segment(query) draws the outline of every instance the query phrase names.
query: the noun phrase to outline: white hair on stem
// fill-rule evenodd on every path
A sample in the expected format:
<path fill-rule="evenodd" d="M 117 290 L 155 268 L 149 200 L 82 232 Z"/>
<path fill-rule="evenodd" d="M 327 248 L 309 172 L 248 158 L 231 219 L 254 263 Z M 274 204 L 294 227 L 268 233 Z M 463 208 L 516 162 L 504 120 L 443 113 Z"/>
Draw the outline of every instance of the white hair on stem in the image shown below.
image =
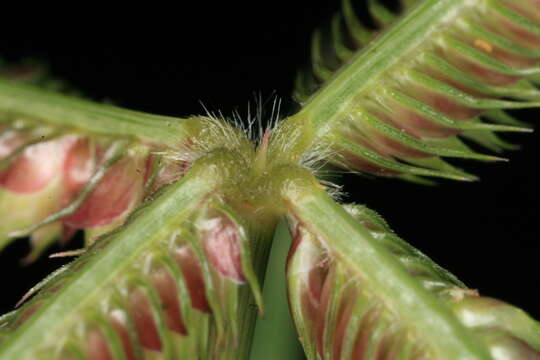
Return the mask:
<path fill-rule="evenodd" d="M 282 117 L 282 100 L 273 93 L 264 101 L 261 93 L 255 93 L 253 102 L 248 102 L 244 118 L 238 109 L 234 109 L 229 117 L 224 116 L 220 110 L 214 111 L 210 110 L 205 104 L 201 102 L 205 115 L 199 117 L 203 129 L 200 136 L 191 138 L 190 142 L 182 144 L 177 148 L 171 151 L 155 153 L 163 156 L 168 159 L 185 163 L 190 165 L 204 155 L 218 148 L 240 149 L 246 144 L 252 144 L 254 150 L 261 146 L 265 133 L 270 134 L 272 142 L 279 145 L 277 151 L 282 154 L 288 154 L 302 134 L 299 128 L 292 131 L 279 131 Z M 304 167 L 317 177 L 320 183 L 332 197 L 338 200 L 344 195 L 342 187 L 329 180 L 329 176 L 334 176 L 344 172 L 329 169 L 327 165 L 339 158 L 339 154 L 326 142 L 321 142 L 316 144 L 310 149 L 298 160 L 297 165 Z M 245 154 L 248 161 L 251 155 Z M 180 171 L 185 172 L 187 167 Z"/>

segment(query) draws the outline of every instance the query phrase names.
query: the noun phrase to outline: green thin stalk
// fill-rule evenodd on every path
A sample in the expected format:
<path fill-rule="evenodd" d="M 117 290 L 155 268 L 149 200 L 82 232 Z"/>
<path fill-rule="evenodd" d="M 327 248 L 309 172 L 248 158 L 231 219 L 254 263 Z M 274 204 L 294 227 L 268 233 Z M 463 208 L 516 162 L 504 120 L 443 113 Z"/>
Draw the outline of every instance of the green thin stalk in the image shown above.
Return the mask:
<path fill-rule="evenodd" d="M 17 119 L 19 118 L 32 120 L 42 123 L 79 130 L 98 135 L 117 136 L 134 138 L 157 145 L 174 146 L 187 138 L 193 131 L 194 122 L 186 119 L 155 115 L 125 109 L 105 104 L 101 104 L 74 97 L 64 95 L 54 92 L 46 91 L 30 86 L 0 79 L 0 113 L 4 117 Z"/>
<path fill-rule="evenodd" d="M 285 269 L 287 256 L 292 240 L 285 221 L 281 221 L 278 225 L 275 232 L 266 272 L 263 291 L 263 299 L 265 306 L 265 314 L 258 317 L 256 322 L 252 347 L 250 355 L 250 360 L 297 360 L 304 359 L 302 348 L 289 311 L 286 286 Z"/>

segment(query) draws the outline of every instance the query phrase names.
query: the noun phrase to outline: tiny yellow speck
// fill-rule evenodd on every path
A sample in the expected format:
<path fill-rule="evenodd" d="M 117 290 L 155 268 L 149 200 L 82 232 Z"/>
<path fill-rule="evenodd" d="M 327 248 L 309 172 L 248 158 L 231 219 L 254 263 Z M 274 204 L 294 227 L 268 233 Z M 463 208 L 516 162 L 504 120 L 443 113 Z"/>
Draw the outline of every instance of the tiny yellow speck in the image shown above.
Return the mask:
<path fill-rule="evenodd" d="M 478 39 L 474 41 L 474 45 L 478 48 L 485 51 L 486 52 L 491 53 L 493 50 L 493 46 L 489 43 L 483 40 L 479 39 Z"/>

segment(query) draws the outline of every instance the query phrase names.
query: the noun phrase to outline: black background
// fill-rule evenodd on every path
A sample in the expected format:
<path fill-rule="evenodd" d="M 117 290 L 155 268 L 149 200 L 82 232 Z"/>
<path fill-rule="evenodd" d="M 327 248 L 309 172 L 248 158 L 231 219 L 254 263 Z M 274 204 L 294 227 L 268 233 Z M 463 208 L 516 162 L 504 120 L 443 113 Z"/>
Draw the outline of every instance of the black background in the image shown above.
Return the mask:
<path fill-rule="evenodd" d="M 338 1 L 317 2 L 298 0 L 293 4 L 282 2 L 257 2 L 250 5 L 227 3 L 146 3 L 143 8 L 131 6 L 113 10 L 110 5 L 79 5 L 75 8 L 39 9 L 31 7 L 14 12 L 4 11 L 3 15 L 11 24 L 4 24 L 0 37 L 0 56 L 13 62 L 30 57 L 46 60 L 55 75 L 66 80 L 92 98 L 111 101 L 130 108 L 167 115 L 184 116 L 203 112 L 199 101 L 228 115 L 233 109 L 244 112 L 255 91 L 268 98 L 274 91 L 288 104 L 296 70 L 308 59 L 309 35 L 314 28 L 324 23 L 339 6 Z M 499 298 L 524 308 L 536 318 L 540 318 L 540 274 L 538 265 L 540 246 L 537 236 L 537 134 L 504 136 L 523 145 L 523 150 L 506 155 L 512 160 L 508 163 L 488 164 L 470 161 L 458 164 L 483 178 L 477 184 L 442 181 L 438 187 L 425 187 L 384 179 L 369 179 L 351 175 L 342 176 L 349 201 L 364 203 L 382 214 L 400 235 L 483 294 Z M 24 240 L 19 240 L 0 255 L 1 281 L 0 312 L 8 311 L 27 289 L 61 264 L 61 260 L 43 258 L 35 264 L 23 268 L 18 262 L 28 249 Z M 539 110 L 523 112 L 523 117 L 534 123 L 540 115 Z"/>

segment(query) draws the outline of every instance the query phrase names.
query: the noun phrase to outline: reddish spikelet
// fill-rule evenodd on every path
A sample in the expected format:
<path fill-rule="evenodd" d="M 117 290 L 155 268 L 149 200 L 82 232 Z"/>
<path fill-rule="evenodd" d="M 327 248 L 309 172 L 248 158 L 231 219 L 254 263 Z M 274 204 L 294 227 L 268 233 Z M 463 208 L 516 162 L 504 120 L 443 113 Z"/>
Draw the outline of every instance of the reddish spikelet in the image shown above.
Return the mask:
<path fill-rule="evenodd" d="M 90 332 L 88 340 L 88 344 L 86 352 L 87 355 L 90 360 L 114 360 L 113 356 L 110 351 L 108 345 L 107 338 L 99 331 L 95 330 Z"/>
<path fill-rule="evenodd" d="M 118 335 L 120 337 L 126 358 L 126 360 L 135 360 L 137 359 L 132 345 L 130 336 L 128 332 L 129 331 L 126 324 L 122 319 L 115 316 L 113 311 L 110 318 L 111 323 L 114 329 Z"/>
<path fill-rule="evenodd" d="M 61 173 L 63 163 L 65 158 L 65 154 L 76 140 L 74 137 L 65 137 L 58 140 L 54 140 L 36 144 L 25 149 L 12 164 L 0 173 L 0 186 L 6 190 L 20 194 L 33 193 L 42 190 L 56 177 Z M 56 156 L 51 156 L 51 154 L 59 154 Z"/>
<path fill-rule="evenodd" d="M 202 270 L 196 257 L 192 250 L 187 246 L 183 246 L 176 250 L 175 255 L 176 261 L 184 275 L 189 292 L 192 306 L 198 310 L 206 313 L 210 313 L 211 309 L 206 296 L 203 276 L 202 275 Z"/>
<path fill-rule="evenodd" d="M 163 307 L 168 328 L 179 334 L 187 335 L 187 330 L 182 317 L 180 306 L 180 302 L 178 298 L 178 290 L 174 279 L 169 272 L 164 269 L 157 269 L 152 276 L 152 282 L 158 293 Z"/>
<path fill-rule="evenodd" d="M 145 293 L 141 289 L 137 289 L 131 293 L 129 297 L 129 312 L 133 318 L 135 327 L 140 343 L 145 348 L 154 351 L 161 351 L 161 343 L 160 338 L 154 318 L 151 305 Z"/>
<path fill-rule="evenodd" d="M 140 173 L 145 173 L 146 169 L 140 167 L 139 163 L 126 157 L 111 167 L 107 173 L 76 212 L 64 218 L 63 222 L 72 228 L 83 229 L 106 225 L 111 223 L 132 209 L 136 203 L 140 201 L 141 195 L 143 188 L 143 179 Z"/>
<path fill-rule="evenodd" d="M 232 279 L 238 282 L 245 282 L 245 278 L 242 270 L 240 245 L 239 243 L 240 239 L 238 235 L 238 229 L 229 219 L 222 217 L 217 217 L 205 221 L 202 230 L 203 242 L 205 250 L 210 262 L 214 269 L 224 276 Z"/>

